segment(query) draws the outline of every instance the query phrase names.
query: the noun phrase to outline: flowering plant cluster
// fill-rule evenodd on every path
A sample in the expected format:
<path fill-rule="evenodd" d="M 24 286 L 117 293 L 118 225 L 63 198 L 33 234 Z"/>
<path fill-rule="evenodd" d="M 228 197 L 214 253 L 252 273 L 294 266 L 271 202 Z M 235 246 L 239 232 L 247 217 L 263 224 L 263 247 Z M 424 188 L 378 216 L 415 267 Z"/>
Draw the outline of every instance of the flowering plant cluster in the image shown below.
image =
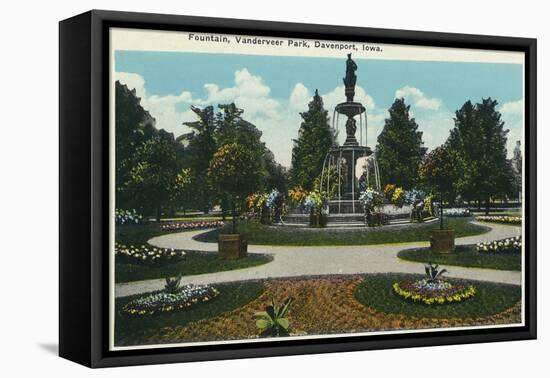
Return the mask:
<path fill-rule="evenodd" d="M 402 207 L 405 203 L 405 193 L 406 193 L 403 188 L 399 187 L 397 187 L 394 191 L 392 195 L 391 201 L 394 205 L 398 207 Z"/>
<path fill-rule="evenodd" d="M 270 209 L 275 207 L 276 206 L 276 202 L 278 198 L 280 195 L 279 191 L 276 189 L 272 189 L 272 190 L 267 196 L 266 202 L 265 203 L 266 207 Z"/>
<path fill-rule="evenodd" d="M 361 192 L 359 196 L 359 201 L 363 206 L 366 211 L 373 212 L 375 209 L 383 204 L 383 198 L 381 194 L 375 190 L 371 188 L 367 188 L 367 189 Z"/>
<path fill-rule="evenodd" d="M 308 194 L 304 201 L 304 207 L 306 211 L 310 212 L 318 210 L 320 211 L 321 208 L 323 203 L 323 199 L 321 194 L 319 192 L 313 191 Z"/>
<path fill-rule="evenodd" d="M 177 251 L 173 249 L 152 247 L 153 246 L 143 245 L 137 247 L 132 245 L 130 247 L 115 241 L 115 255 L 117 259 L 127 263 L 156 264 L 160 264 L 184 257 L 186 253 L 183 251 Z"/>
<path fill-rule="evenodd" d="M 517 253 L 521 252 L 522 244 L 522 237 L 520 236 L 513 237 L 494 241 L 486 243 L 478 243 L 476 246 L 477 251 L 480 253 Z"/>
<path fill-rule="evenodd" d="M 138 224 L 142 223 L 143 220 L 143 216 L 137 213 L 138 212 L 134 209 L 131 210 L 115 209 L 115 223 L 118 225 L 134 224 Z"/>
<path fill-rule="evenodd" d="M 214 298 L 219 295 L 219 291 L 215 288 L 208 285 L 187 285 L 182 287 L 173 293 L 162 291 L 151 293 L 140 297 L 129 302 L 122 307 L 122 312 L 127 315 L 135 316 L 152 315 L 160 313 L 165 313 L 183 309 L 190 307 L 198 303 L 206 302 Z"/>
<path fill-rule="evenodd" d="M 450 208 L 446 209 L 442 209 L 445 216 L 452 217 L 467 217 L 471 216 L 471 212 L 470 209 L 466 208 Z"/>
<path fill-rule="evenodd" d="M 479 216 L 478 215 L 477 220 L 482 221 L 500 223 L 512 224 L 516 224 L 521 225 L 522 220 L 520 216 L 508 216 L 496 215 L 492 215 L 490 216 Z"/>
<path fill-rule="evenodd" d="M 416 202 L 425 200 L 426 196 L 425 192 L 416 189 L 412 189 L 410 190 L 405 192 L 404 199 L 404 203 L 409 205 L 413 205 Z"/>
<path fill-rule="evenodd" d="M 384 186 L 383 193 L 384 197 L 389 201 L 391 202 L 393 195 L 394 192 L 397 187 L 393 184 L 387 184 Z"/>
<path fill-rule="evenodd" d="M 416 281 L 410 281 L 396 282 L 392 285 L 394 292 L 402 298 L 416 302 L 423 303 L 427 305 L 439 305 L 449 303 L 455 303 L 463 301 L 472 297 L 476 294 L 476 289 L 472 286 L 466 286 L 459 284 L 452 284 L 445 280 L 435 280 L 424 279 Z"/>
<path fill-rule="evenodd" d="M 196 229 L 211 228 L 221 227 L 224 226 L 224 221 L 220 220 L 204 220 L 202 221 L 187 221 L 171 222 L 161 223 L 160 227 L 162 231 L 192 230 Z"/>
<path fill-rule="evenodd" d="M 434 209 L 433 202 L 434 196 L 435 195 L 431 194 L 427 196 L 424 201 L 425 206 L 425 210 L 427 211 L 430 216 L 434 216 Z"/>
<path fill-rule="evenodd" d="M 288 190 L 288 197 L 292 204 L 296 205 L 301 205 L 309 194 L 309 192 L 300 186 L 295 187 L 295 188 Z"/>

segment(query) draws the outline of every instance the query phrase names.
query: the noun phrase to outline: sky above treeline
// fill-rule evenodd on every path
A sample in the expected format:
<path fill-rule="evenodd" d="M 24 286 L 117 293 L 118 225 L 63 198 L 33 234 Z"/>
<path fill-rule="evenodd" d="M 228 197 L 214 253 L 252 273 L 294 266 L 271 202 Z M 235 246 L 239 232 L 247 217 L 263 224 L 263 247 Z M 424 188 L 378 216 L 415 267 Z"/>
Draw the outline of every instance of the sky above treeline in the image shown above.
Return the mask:
<path fill-rule="evenodd" d="M 292 142 L 297 136 L 301 121 L 299 113 L 307 110 L 307 105 L 317 88 L 331 117 L 335 105 L 345 100 L 342 78 L 345 74 L 345 53 L 341 59 L 329 58 L 167 52 L 115 51 L 115 78 L 135 90 L 143 106 L 156 119 L 158 128 L 162 128 L 178 136 L 190 130 L 181 123 L 196 120 L 196 116 L 190 109 L 191 105 L 202 107 L 233 102 L 244 110 L 243 118 L 255 124 L 263 133 L 262 138 L 275 155 L 277 161 L 288 167 L 291 160 Z M 508 153 L 510 157 L 517 140 L 522 140 L 523 116 L 523 67 L 517 64 L 379 60 L 355 59 L 358 66 L 355 101 L 362 102 L 368 113 L 367 143 L 372 149 L 388 115 L 388 109 L 396 97 L 404 97 L 423 134 L 424 145 L 431 149 L 445 142 L 454 123 L 454 113 L 468 100 L 479 103 L 482 98 L 490 97 L 496 100 L 508 133 Z M 345 137 L 344 117 L 340 117 L 340 139 Z"/>

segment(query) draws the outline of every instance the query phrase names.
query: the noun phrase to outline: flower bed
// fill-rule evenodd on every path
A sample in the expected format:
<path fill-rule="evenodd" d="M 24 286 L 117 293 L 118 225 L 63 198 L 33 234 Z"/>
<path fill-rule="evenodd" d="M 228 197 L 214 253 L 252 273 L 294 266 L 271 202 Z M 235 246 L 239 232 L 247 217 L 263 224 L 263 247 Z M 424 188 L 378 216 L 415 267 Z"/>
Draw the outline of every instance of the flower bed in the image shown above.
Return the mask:
<path fill-rule="evenodd" d="M 142 223 L 143 219 L 143 216 L 137 213 L 138 212 L 134 209 L 131 210 L 115 209 L 115 222 L 117 225 L 138 224 Z"/>
<path fill-rule="evenodd" d="M 162 223 L 160 227 L 162 231 L 167 231 L 188 230 L 200 229 L 209 228 L 215 228 L 224 226 L 224 221 L 218 220 L 211 221 L 188 221 L 176 222 Z"/>
<path fill-rule="evenodd" d="M 185 251 L 177 251 L 173 249 L 159 248 L 146 245 L 142 245 L 137 247 L 133 246 L 128 246 L 115 242 L 115 255 L 117 260 L 128 263 L 149 264 L 161 264 L 183 258 L 185 255 Z"/>
<path fill-rule="evenodd" d="M 126 315 L 135 316 L 151 315 L 170 312 L 188 308 L 196 304 L 209 301 L 219 295 L 219 291 L 217 289 L 207 285 L 186 285 L 175 293 L 170 293 L 163 291 L 156 292 L 145 295 L 131 301 L 122 307 L 122 313 Z"/>
<path fill-rule="evenodd" d="M 460 302 L 472 297 L 476 294 L 476 289 L 472 286 L 465 286 L 461 284 L 453 283 L 446 280 L 438 280 L 420 279 L 422 280 L 396 282 L 392 285 L 394 292 L 402 298 L 416 302 L 423 303 L 427 305 L 436 305 Z"/>
<path fill-rule="evenodd" d="M 520 253 L 522 246 L 522 237 L 520 236 L 513 237 L 494 241 L 486 243 L 478 243 L 476 246 L 477 251 L 480 253 Z"/>
<path fill-rule="evenodd" d="M 492 215 L 490 216 L 478 216 L 477 219 L 479 221 L 491 222 L 508 224 L 521 225 L 522 220 L 521 217 L 517 216 L 512 216 Z"/>
<path fill-rule="evenodd" d="M 452 217 L 467 217 L 471 216 L 471 214 L 470 209 L 464 208 L 449 208 L 443 210 L 445 216 Z"/>

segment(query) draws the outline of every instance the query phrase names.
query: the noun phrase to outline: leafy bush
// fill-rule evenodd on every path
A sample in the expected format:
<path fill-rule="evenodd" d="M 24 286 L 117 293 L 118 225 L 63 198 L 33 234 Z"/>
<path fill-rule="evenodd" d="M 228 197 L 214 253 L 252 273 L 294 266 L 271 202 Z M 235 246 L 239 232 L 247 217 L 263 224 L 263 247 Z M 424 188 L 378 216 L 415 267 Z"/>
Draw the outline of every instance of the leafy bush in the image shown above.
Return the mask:
<path fill-rule="evenodd" d="M 137 213 L 136 209 L 129 210 L 115 209 L 115 223 L 118 225 L 126 225 L 139 224 L 143 222 L 143 216 Z"/>
<path fill-rule="evenodd" d="M 294 300 L 293 298 L 288 298 L 281 306 L 277 306 L 273 299 L 272 303 L 265 308 L 265 311 L 255 313 L 254 317 L 256 320 L 256 325 L 260 331 L 260 335 L 264 337 L 287 336 L 289 335 L 289 327 L 290 325 L 288 320 L 285 316 L 290 306 Z"/>
<path fill-rule="evenodd" d="M 449 272 L 445 269 L 439 269 L 439 265 L 433 265 L 429 263 L 425 265 L 425 272 L 427 276 L 429 282 L 435 282 L 439 280 L 442 276 L 443 274 Z"/>
<path fill-rule="evenodd" d="M 180 285 L 182 277 L 183 276 L 179 275 L 178 276 L 174 278 L 166 277 L 165 279 L 166 283 L 164 289 L 165 292 L 173 294 L 177 293 L 180 289 Z"/>

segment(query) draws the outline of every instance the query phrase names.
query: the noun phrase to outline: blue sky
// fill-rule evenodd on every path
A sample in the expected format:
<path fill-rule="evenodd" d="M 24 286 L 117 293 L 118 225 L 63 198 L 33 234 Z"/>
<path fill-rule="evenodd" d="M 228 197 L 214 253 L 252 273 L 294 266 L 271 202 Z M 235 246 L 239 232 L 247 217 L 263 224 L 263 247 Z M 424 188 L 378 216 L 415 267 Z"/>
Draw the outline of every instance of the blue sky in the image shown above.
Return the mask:
<path fill-rule="evenodd" d="M 345 58 L 291 57 L 230 54 L 210 54 L 159 52 L 115 51 L 115 77 L 136 90 L 142 99 L 142 103 L 157 120 L 157 126 L 179 135 L 187 131 L 181 122 L 195 120 L 189 109 L 190 105 L 204 106 L 233 101 L 245 110 L 244 118 L 254 123 L 262 132 L 267 145 L 283 165 L 290 165 L 291 139 L 296 137 L 300 122 L 299 112 L 305 110 L 314 90 L 318 89 L 330 114 L 336 104 L 345 100 L 342 84 L 345 68 Z M 364 103 L 369 114 L 368 143 L 372 148 L 387 116 L 387 110 L 396 97 L 405 97 L 424 135 L 425 146 L 432 148 L 444 142 L 453 123 L 453 112 L 467 100 L 477 101 L 489 96 L 498 100 L 509 135 L 509 150 L 521 136 L 522 118 L 522 65 L 513 64 L 372 60 L 358 60 L 356 99 Z"/>

